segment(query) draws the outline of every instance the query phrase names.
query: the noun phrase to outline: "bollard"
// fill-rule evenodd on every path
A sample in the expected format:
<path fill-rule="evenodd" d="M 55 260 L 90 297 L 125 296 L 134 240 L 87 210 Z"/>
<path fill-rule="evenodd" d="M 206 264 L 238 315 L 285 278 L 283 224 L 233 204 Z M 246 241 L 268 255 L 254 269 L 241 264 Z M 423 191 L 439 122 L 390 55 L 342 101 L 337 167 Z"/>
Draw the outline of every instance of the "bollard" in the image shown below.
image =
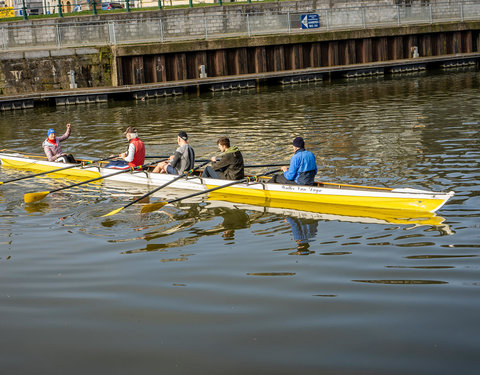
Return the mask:
<path fill-rule="evenodd" d="M 69 75 L 70 79 L 70 88 L 72 89 L 77 88 L 77 84 L 75 82 L 75 71 L 71 70 L 70 71 L 66 73 Z"/>
<path fill-rule="evenodd" d="M 207 78 L 206 68 L 205 65 L 200 65 L 199 68 L 200 74 L 200 78 Z"/>
<path fill-rule="evenodd" d="M 414 58 L 418 58 L 419 57 L 418 46 L 414 46 L 412 47 L 411 48 L 411 52 L 412 56 L 410 57 Z"/>

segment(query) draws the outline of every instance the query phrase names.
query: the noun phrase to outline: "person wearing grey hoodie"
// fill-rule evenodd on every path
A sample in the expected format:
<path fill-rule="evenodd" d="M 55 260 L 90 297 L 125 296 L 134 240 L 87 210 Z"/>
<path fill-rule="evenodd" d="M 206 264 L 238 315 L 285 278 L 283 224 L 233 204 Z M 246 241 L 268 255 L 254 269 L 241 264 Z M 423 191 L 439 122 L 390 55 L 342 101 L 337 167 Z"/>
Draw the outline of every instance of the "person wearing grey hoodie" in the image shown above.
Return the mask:
<path fill-rule="evenodd" d="M 237 146 L 231 146 L 229 138 L 225 137 L 218 138 L 217 144 L 219 149 L 223 154 L 221 160 L 219 160 L 215 157 L 211 157 L 212 166 L 207 166 L 203 172 L 202 177 L 219 179 L 238 180 L 244 178 L 244 162 L 242 154 Z"/>

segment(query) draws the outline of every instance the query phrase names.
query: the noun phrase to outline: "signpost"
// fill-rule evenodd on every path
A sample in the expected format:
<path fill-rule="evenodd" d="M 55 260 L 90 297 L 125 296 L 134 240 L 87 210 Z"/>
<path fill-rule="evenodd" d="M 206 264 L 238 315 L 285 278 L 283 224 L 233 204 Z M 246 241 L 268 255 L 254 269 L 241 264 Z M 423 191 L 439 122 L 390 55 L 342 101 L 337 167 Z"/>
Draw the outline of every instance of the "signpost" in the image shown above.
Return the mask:
<path fill-rule="evenodd" d="M 318 28 L 320 27 L 319 16 L 318 14 L 302 14 L 301 17 L 301 28 L 304 29 Z"/>

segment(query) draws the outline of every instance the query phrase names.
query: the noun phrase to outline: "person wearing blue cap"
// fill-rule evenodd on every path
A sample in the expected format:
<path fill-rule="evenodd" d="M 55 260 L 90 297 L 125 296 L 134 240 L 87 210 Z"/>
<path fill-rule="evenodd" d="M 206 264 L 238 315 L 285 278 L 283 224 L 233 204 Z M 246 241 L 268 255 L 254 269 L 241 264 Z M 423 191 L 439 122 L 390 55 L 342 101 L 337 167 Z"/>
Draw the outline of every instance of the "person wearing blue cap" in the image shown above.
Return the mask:
<path fill-rule="evenodd" d="M 71 131 L 71 124 L 66 124 L 66 132 L 60 137 L 56 137 L 55 130 L 51 127 L 47 132 L 47 137 L 43 143 L 42 146 L 47 157 L 48 161 L 54 161 L 68 163 L 76 163 L 75 158 L 70 154 L 63 153 L 60 143 L 61 142 L 69 138 Z"/>
<path fill-rule="evenodd" d="M 290 165 L 281 167 L 282 174 L 277 174 L 272 177 L 271 182 L 275 183 L 286 184 L 309 185 L 314 185 L 314 178 L 318 170 L 317 169 L 315 156 L 312 152 L 305 150 L 305 143 L 303 137 L 296 137 L 292 143 L 294 154 L 290 161 Z"/>

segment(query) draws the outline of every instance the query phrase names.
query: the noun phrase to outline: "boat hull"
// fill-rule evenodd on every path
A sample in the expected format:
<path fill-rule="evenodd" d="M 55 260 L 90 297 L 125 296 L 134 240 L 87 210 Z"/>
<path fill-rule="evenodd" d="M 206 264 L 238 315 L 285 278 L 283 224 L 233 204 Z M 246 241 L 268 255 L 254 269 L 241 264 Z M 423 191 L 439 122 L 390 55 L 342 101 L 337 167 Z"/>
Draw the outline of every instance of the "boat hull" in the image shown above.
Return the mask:
<path fill-rule="evenodd" d="M 6 156 L 0 154 L 0 157 L 3 167 L 10 168 L 32 171 L 37 173 L 50 171 L 53 170 L 58 169 L 64 166 L 67 167 L 74 164 L 53 162 L 49 162 L 46 160 L 41 160 L 31 159 L 19 156 L 12 155 Z M 88 179 L 100 177 L 101 175 L 97 167 L 92 166 L 88 168 L 71 168 L 63 171 L 59 171 L 51 174 L 59 177 L 72 177 Z"/>
<path fill-rule="evenodd" d="M 258 188 L 251 186 L 227 187 L 221 191 L 225 194 L 243 196 L 248 195 L 252 197 L 273 200 L 293 201 L 297 203 L 303 202 L 307 209 L 310 204 L 320 203 L 324 204 L 387 209 L 424 212 L 436 212 L 453 195 L 450 193 L 443 194 L 407 193 L 394 192 L 394 190 L 388 191 L 358 191 L 316 187 L 302 187 L 298 189 L 293 188 L 288 185 L 279 185 L 274 187 Z M 207 185 L 208 189 L 219 185 Z"/>
<path fill-rule="evenodd" d="M 243 197 L 247 199 L 259 199 L 282 202 L 293 202 L 302 209 L 307 210 L 310 204 L 321 204 L 379 209 L 399 210 L 413 212 L 426 212 L 433 213 L 445 204 L 454 194 L 453 192 L 443 193 L 412 189 L 397 189 L 328 183 L 320 183 L 316 186 L 285 185 L 253 181 L 255 182 L 240 183 L 220 189 L 223 194 Z M 144 185 L 148 187 L 157 187 L 169 182 L 177 176 L 140 171 L 129 172 L 112 175 L 118 170 L 105 168 L 100 166 L 88 166 L 84 167 L 76 167 L 55 173 L 54 176 L 73 177 L 85 179 L 101 177 L 122 184 L 131 184 Z M 5 167 L 31 170 L 41 172 L 56 169 L 67 164 L 49 162 L 45 160 L 26 157 L 19 154 L 0 154 L 0 159 Z M 187 190 L 202 191 L 231 183 L 231 181 L 211 179 L 204 179 L 199 177 L 192 176 L 180 179 L 172 183 L 168 188 Z"/>

